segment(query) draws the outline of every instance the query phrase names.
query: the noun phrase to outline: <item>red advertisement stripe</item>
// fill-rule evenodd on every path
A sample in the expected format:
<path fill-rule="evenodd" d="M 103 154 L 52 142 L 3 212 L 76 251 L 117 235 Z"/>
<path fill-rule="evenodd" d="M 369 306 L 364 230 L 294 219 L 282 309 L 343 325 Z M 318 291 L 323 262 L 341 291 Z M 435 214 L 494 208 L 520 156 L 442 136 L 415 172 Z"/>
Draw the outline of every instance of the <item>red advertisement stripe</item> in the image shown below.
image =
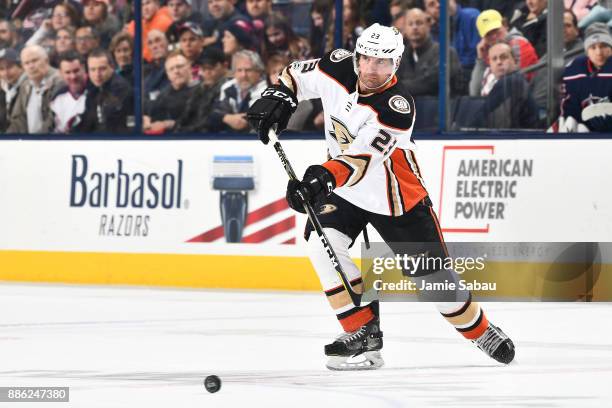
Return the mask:
<path fill-rule="evenodd" d="M 247 217 L 245 225 L 247 226 L 257 222 L 270 216 L 281 211 L 285 210 L 289 208 L 288 204 L 285 198 L 282 198 L 278 200 L 256 210 L 249 213 Z"/>
<path fill-rule="evenodd" d="M 295 216 L 290 216 L 290 217 L 269 226 L 261 230 L 247 236 L 243 237 L 241 243 L 260 243 L 269 239 L 276 235 L 287 231 L 295 227 Z"/>
<path fill-rule="evenodd" d="M 260 221 L 273 215 L 289 208 L 285 198 L 280 199 L 253 211 L 247 215 L 247 218 L 245 223 L 245 227 Z M 214 228 L 188 240 L 189 243 L 202 242 L 211 242 L 221 238 L 224 236 L 224 230 L 223 226 L 219 226 Z M 242 242 L 248 242 L 243 239 Z"/>
<path fill-rule="evenodd" d="M 224 236 L 224 230 L 223 226 L 219 226 L 188 240 L 187 242 L 191 243 L 198 242 L 211 242 L 216 240 Z"/>
<path fill-rule="evenodd" d="M 287 245 L 294 245 L 296 243 L 296 239 L 295 238 L 291 238 L 291 239 L 285 241 L 280 244 Z"/>

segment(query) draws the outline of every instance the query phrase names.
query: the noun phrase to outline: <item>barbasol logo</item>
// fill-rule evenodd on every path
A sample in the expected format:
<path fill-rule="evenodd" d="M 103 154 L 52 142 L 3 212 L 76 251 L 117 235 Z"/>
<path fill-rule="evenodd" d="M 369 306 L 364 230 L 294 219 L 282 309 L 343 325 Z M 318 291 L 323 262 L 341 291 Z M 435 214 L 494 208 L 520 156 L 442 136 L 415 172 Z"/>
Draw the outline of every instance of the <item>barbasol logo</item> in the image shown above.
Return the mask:
<path fill-rule="evenodd" d="M 173 168 L 169 168 L 167 172 L 142 172 L 131 170 L 122 159 L 117 159 L 115 164 L 112 168 L 98 169 L 91 168 L 87 155 L 73 155 L 71 160 L 70 207 L 116 208 L 179 209 L 182 204 L 182 187 L 183 161 L 179 159 Z"/>

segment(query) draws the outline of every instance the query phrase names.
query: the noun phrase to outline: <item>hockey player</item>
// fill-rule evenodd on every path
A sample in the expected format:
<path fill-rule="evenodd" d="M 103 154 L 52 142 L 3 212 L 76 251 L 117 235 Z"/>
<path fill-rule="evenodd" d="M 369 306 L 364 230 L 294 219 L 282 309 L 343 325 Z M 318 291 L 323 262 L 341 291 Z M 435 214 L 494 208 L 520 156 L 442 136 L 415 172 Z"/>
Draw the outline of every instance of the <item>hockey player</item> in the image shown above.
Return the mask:
<path fill-rule="evenodd" d="M 395 75 L 404 49 L 401 35 L 397 29 L 374 24 L 363 31 L 357 41 L 354 53 L 338 48 L 320 59 L 291 63 L 281 74 L 281 83 L 264 91 L 248 112 L 248 117 L 263 143 L 269 143 L 268 132 L 272 126 L 279 132 L 284 129 L 299 100 L 321 98 L 325 117 L 325 136 L 330 159 L 322 164 L 308 167 L 301 182 L 290 181 L 287 188 L 287 201 L 294 210 L 304 213 L 303 204 L 306 200 L 319 210 L 318 216 L 347 276 L 356 292 L 361 292 L 363 287 L 360 271 L 349 256 L 348 249 L 369 222 L 387 242 L 427 242 L 442 256 L 446 256 L 446 248 L 415 158 L 412 134 L 415 116 L 414 102 L 408 91 L 399 84 Z M 319 277 L 327 298 L 345 331 L 333 342 L 325 346 L 325 353 L 329 358 L 327 368 L 338 370 L 375 369 L 384 365 L 380 352 L 383 344 L 377 301 L 355 307 L 318 239 L 309 236 L 312 229 L 309 223 L 305 234 L 310 250 L 310 259 Z M 508 363 L 514 358 L 514 344 L 501 330 L 489 322 L 479 305 L 472 301 L 469 291 L 458 291 L 452 302 L 436 301 L 437 309 L 458 331 L 499 362 Z M 412 280 L 457 281 L 455 271 L 442 270 L 416 277 Z"/>

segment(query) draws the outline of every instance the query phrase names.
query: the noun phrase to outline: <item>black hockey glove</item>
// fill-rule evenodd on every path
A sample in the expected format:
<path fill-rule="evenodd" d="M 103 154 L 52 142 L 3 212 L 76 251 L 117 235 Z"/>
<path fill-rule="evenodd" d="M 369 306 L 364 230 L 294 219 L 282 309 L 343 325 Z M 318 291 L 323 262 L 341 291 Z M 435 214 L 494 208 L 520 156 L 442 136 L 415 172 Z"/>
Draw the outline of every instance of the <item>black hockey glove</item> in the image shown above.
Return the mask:
<path fill-rule="evenodd" d="M 248 110 L 247 117 L 251 125 L 259 134 L 260 140 L 265 144 L 269 143 L 268 131 L 276 124 L 276 132 L 279 133 L 286 128 L 290 117 L 296 109 L 298 104 L 296 96 L 289 88 L 282 84 L 269 87 L 262 92 L 260 99 L 256 100 L 252 106 Z"/>
<path fill-rule="evenodd" d="M 324 166 L 318 165 L 314 165 L 307 168 L 302 181 L 290 180 L 287 186 L 286 199 L 289 205 L 292 209 L 301 213 L 305 213 L 304 203 L 309 203 L 314 206 L 329 196 L 335 187 L 335 181 L 334 177 Z"/>

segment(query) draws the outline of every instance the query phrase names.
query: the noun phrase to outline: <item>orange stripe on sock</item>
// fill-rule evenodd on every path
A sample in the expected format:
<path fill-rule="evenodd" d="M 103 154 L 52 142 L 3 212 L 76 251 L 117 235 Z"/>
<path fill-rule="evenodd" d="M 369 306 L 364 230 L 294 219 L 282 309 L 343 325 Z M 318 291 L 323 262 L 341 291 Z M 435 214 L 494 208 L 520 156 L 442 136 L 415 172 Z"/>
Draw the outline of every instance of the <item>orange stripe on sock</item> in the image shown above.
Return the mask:
<path fill-rule="evenodd" d="M 470 340 L 476 339 L 482 335 L 488 329 L 489 323 L 484 312 L 480 312 L 482 313 L 482 318 L 478 324 L 473 328 L 467 331 L 460 331 L 461 334 L 466 338 Z"/>
<path fill-rule="evenodd" d="M 370 307 L 368 306 L 347 317 L 340 320 L 341 325 L 346 332 L 352 332 L 358 329 L 362 326 L 369 322 L 374 316 Z"/>

